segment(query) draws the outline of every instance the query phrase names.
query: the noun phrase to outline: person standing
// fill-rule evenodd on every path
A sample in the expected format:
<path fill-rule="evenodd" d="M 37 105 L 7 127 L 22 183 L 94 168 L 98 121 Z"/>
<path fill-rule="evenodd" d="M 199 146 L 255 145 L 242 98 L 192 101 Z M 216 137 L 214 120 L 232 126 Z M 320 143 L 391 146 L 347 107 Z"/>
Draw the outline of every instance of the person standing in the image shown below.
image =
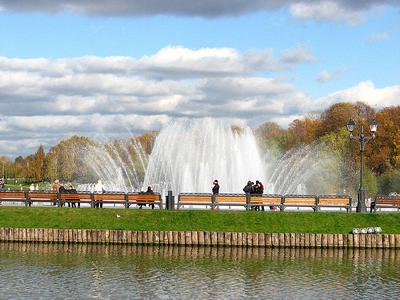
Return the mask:
<path fill-rule="evenodd" d="M 256 194 L 260 196 L 262 196 L 262 195 L 264 191 L 264 187 L 262 183 L 258 180 L 256 180 L 255 190 L 255 194 Z M 255 208 L 256 210 L 260 210 L 260 206 L 256 206 Z M 263 211 L 264 211 L 264 207 L 262 204 L 261 209 Z"/>
<path fill-rule="evenodd" d="M 258 194 L 262 195 L 264 191 L 264 187 L 262 183 L 258 180 L 257 179 L 256 184 L 255 193 Z"/>
<path fill-rule="evenodd" d="M 248 202 L 250 201 L 251 194 L 254 194 L 254 183 L 250 181 L 248 181 L 246 186 L 243 189 L 244 193 L 245 191 L 246 197 L 246 202 Z M 248 206 L 247 206 L 248 204 L 246 203 L 245 207 L 247 211 Z"/>
<path fill-rule="evenodd" d="M 215 206 L 215 196 L 220 193 L 219 192 L 220 187 L 218 182 L 219 181 L 215 179 L 213 182 L 212 193 L 213 194 L 212 197 L 212 203 L 211 208 L 212 210 L 217 209 L 219 209 L 218 206 Z"/>
<path fill-rule="evenodd" d="M 254 187 L 252 182 L 250 181 L 248 181 L 247 185 L 243 188 L 243 192 L 244 191 L 246 195 L 254 193 Z"/>
<path fill-rule="evenodd" d="M 219 193 L 220 186 L 219 185 L 218 180 L 214 180 L 212 190 L 213 195 L 215 195 Z"/>

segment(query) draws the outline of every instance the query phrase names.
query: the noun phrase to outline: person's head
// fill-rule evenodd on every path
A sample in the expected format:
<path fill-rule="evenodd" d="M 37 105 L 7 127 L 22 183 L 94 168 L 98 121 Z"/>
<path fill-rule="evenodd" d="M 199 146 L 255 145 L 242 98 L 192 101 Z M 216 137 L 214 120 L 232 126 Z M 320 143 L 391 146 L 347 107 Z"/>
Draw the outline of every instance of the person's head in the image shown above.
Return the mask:
<path fill-rule="evenodd" d="M 152 191 L 152 190 L 151 186 L 148 186 L 147 189 L 147 191 Z"/>
<path fill-rule="evenodd" d="M 218 184 L 218 180 L 214 180 L 213 184 L 215 185 Z"/>
<path fill-rule="evenodd" d="M 252 182 L 250 181 L 248 181 L 247 185 L 252 185 Z"/>
<path fill-rule="evenodd" d="M 256 183 L 257 185 L 260 184 L 260 181 L 256 180 Z"/>

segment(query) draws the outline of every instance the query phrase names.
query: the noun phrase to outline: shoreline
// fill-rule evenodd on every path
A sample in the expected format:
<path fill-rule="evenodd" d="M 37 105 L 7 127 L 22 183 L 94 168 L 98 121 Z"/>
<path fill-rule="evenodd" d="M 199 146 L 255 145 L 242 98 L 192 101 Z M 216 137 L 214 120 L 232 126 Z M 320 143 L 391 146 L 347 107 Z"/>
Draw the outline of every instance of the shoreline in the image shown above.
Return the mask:
<path fill-rule="evenodd" d="M 140 231 L 118 230 L 78 229 L 25 228 L 0 228 L 0 242 L 52 243 L 91 244 L 115 244 L 138 245 L 169 245 L 192 246 L 211 246 L 268 247 L 317 248 L 347 248 L 400 249 L 400 234 L 341 234 L 325 233 L 321 234 L 315 233 L 267 233 L 233 232 L 187 231 Z"/>

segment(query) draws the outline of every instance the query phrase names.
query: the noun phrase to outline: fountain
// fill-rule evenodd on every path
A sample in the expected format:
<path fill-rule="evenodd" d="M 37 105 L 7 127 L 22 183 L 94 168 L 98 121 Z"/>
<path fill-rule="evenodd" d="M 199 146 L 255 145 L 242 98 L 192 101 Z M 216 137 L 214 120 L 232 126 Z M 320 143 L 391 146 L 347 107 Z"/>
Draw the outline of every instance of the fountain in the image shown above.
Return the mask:
<path fill-rule="evenodd" d="M 300 147 L 286 153 L 278 159 L 273 159 L 272 155 L 267 154 L 263 158 L 251 129 L 245 123 L 238 126 L 227 121 L 205 118 L 206 119 L 180 120 L 172 122 L 162 129 L 156 138 L 150 156 L 144 151 L 141 144 L 135 139 L 127 141 L 117 140 L 101 146 L 97 145 L 91 146 L 87 149 L 86 161 L 102 183 L 103 189 L 107 191 L 120 191 L 129 192 L 146 190 L 147 186 L 151 186 L 154 191 L 164 194 L 171 189 L 175 195 L 184 192 L 210 193 L 213 180 L 218 179 L 221 187 L 220 193 L 243 193 L 243 188 L 248 180 L 259 180 L 265 184 L 264 193 L 288 194 L 326 193 L 338 190 L 338 163 L 321 145 L 315 144 Z M 79 185 L 78 190 L 96 191 L 96 184 Z"/>
<path fill-rule="evenodd" d="M 258 150 L 255 137 L 248 126 L 233 127 L 231 123 L 213 119 L 208 118 L 204 119 L 190 120 L 174 122 L 162 130 L 157 138 L 152 152 L 149 158 L 149 162 L 145 175 L 143 186 L 152 186 L 157 191 L 164 192 L 171 189 L 175 194 L 182 192 L 211 192 L 212 183 L 214 179 L 218 179 L 221 187 L 220 192 L 240 193 L 248 180 L 265 180 L 265 165 Z"/>
<path fill-rule="evenodd" d="M 281 158 L 274 162 L 272 167 L 273 171 L 270 175 L 267 181 L 267 188 L 277 194 L 320 194 L 337 193 L 340 185 L 339 168 L 339 163 L 336 157 L 330 153 L 326 151 L 325 145 L 314 143 L 309 145 L 304 145 L 287 152 Z"/>
<path fill-rule="evenodd" d="M 101 184 L 101 190 L 112 191 L 122 191 L 127 192 L 140 190 L 143 180 L 143 176 L 147 163 L 147 156 L 140 144 L 135 140 L 124 141 L 120 140 L 111 142 L 104 145 L 92 145 L 87 147 L 84 152 L 86 156 L 84 160 L 97 176 Z M 78 186 L 78 190 L 92 191 L 99 191 L 99 181 L 98 183 L 82 184 Z"/>

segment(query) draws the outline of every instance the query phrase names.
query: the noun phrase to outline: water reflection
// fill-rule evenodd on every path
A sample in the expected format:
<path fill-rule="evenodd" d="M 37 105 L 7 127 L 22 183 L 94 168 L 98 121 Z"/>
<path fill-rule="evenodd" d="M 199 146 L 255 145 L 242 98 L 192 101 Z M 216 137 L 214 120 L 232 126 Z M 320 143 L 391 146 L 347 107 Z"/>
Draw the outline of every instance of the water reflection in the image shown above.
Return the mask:
<path fill-rule="evenodd" d="M 4 298 L 68 298 L 72 299 L 93 298 L 120 298 L 141 299 L 145 298 L 182 299 L 199 299 L 212 298 L 216 299 L 261 298 L 386 298 L 396 298 L 400 293 L 400 251 L 368 249 L 362 250 L 342 249 L 255 248 L 225 247 L 221 248 L 205 247 L 98 245 L 2 243 L 0 247 L 0 295 Z"/>

